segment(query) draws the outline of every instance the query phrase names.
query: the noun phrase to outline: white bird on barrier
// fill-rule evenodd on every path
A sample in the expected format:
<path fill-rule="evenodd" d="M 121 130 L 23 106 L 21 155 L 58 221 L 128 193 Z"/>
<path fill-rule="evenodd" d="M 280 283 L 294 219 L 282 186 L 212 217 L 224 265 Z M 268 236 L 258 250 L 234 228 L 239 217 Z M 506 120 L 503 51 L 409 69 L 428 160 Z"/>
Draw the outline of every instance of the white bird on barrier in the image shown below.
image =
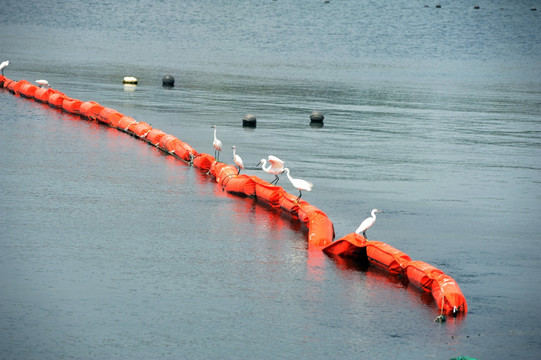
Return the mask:
<path fill-rule="evenodd" d="M 9 61 L 5 61 L 1 63 L 0 66 L 2 77 L 4 74 L 4 69 L 9 65 Z"/>
<path fill-rule="evenodd" d="M 236 153 L 236 146 L 232 146 L 233 151 L 233 155 L 234 161 L 238 168 L 238 174 L 240 174 L 241 169 L 244 169 L 244 166 L 242 158 L 237 154 Z"/>
<path fill-rule="evenodd" d="M 365 238 L 366 238 L 366 230 L 373 226 L 376 220 L 376 213 L 383 213 L 383 211 L 377 209 L 373 209 L 371 212 L 371 217 L 369 217 L 363 221 L 357 229 L 355 233 L 360 234 L 362 233 Z"/>
<path fill-rule="evenodd" d="M 41 87 L 47 87 L 48 89 L 49 85 L 49 84 L 47 80 L 46 80 L 40 79 L 42 80 L 36 80 L 35 82 Z"/>
<path fill-rule="evenodd" d="M 297 202 L 301 197 L 302 195 L 302 191 L 311 191 L 313 186 L 313 184 L 312 183 L 302 179 L 294 178 L 290 176 L 290 170 L 287 168 L 285 168 L 284 171 L 286 174 L 289 180 L 294 187 L 299 190 L 299 195 L 295 201 Z"/>
<path fill-rule="evenodd" d="M 267 163 L 267 159 L 261 159 L 261 160 L 256 166 L 262 165 L 262 170 L 267 173 L 275 175 L 275 179 L 270 183 L 275 185 L 278 183 L 279 179 L 278 174 L 280 174 L 284 172 L 284 162 L 275 156 L 269 154 L 268 159 L 269 164 L 268 167 L 264 167 Z"/>
<path fill-rule="evenodd" d="M 216 133 L 217 129 L 216 130 L 216 125 L 212 125 L 211 128 L 214 128 L 214 135 L 213 146 L 215 150 L 215 156 L 216 160 L 219 160 L 219 154 L 222 150 L 222 142 L 216 137 Z"/>

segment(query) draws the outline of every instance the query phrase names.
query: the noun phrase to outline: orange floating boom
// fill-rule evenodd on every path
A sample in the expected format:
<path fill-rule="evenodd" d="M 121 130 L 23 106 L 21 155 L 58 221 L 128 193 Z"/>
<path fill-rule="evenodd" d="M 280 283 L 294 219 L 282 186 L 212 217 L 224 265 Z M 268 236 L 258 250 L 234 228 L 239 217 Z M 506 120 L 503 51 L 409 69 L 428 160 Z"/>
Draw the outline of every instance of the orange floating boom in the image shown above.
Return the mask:
<path fill-rule="evenodd" d="M 401 276 L 412 284 L 425 291 L 430 291 L 434 297 L 435 301 L 441 312 L 447 315 L 467 314 L 467 302 L 456 281 L 442 271 L 427 263 L 420 261 L 412 261 L 408 255 L 383 242 L 366 240 L 363 236 L 355 233 L 351 233 L 327 246 L 322 250 L 331 256 L 351 257 L 358 258 L 360 263 L 369 263 L 385 270 L 391 274 Z"/>
<path fill-rule="evenodd" d="M 287 193 L 282 187 L 270 184 L 256 176 L 239 175 L 235 166 L 219 162 L 211 155 L 197 152 L 193 147 L 177 138 L 151 126 L 144 122 L 140 122 L 113 109 L 105 107 L 95 102 L 73 99 L 54 89 L 37 87 L 25 80 L 15 81 L 0 75 L 0 86 L 17 95 L 40 102 L 84 118 L 95 120 L 141 139 L 176 157 L 181 159 L 210 174 L 225 191 L 232 194 L 255 197 L 258 201 L 274 208 L 280 209 L 299 219 L 308 229 L 308 244 L 312 249 L 317 248 L 331 256 L 356 258 L 363 262 L 382 268 L 391 274 L 402 276 L 414 285 L 425 291 L 431 292 L 441 312 L 447 314 L 467 313 L 467 303 L 457 283 L 442 271 L 422 261 L 412 261 L 408 255 L 383 242 L 375 241 L 368 241 L 361 235 L 354 233 L 349 234 L 333 242 L 335 236 L 333 224 L 323 211 L 292 194 Z"/>

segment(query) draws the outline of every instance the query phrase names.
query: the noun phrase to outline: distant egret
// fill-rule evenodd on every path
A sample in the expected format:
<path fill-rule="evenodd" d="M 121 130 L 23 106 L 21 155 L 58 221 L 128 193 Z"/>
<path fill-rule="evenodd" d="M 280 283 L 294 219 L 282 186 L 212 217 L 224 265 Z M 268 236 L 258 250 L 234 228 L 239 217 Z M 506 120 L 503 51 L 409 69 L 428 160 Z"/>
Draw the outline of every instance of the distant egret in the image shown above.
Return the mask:
<path fill-rule="evenodd" d="M 371 212 L 371 217 L 369 217 L 363 221 L 357 229 L 355 233 L 360 234 L 362 233 L 365 238 L 366 238 L 366 230 L 373 226 L 376 220 L 376 213 L 383 213 L 383 211 L 377 209 L 373 209 Z"/>
<path fill-rule="evenodd" d="M 238 155 L 236 153 L 236 146 L 232 146 L 233 151 L 233 155 L 234 161 L 238 168 L 238 174 L 240 174 L 241 169 L 244 169 L 244 166 L 242 158 Z"/>
<path fill-rule="evenodd" d="M 261 159 L 261 160 L 256 166 L 262 165 L 262 168 L 264 172 L 275 175 L 275 179 L 270 183 L 275 185 L 278 183 L 279 179 L 278 174 L 280 174 L 284 172 L 284 162 L 275 156 L 269 154 L 268 159 L 269 165 L 270 166 L 266 167 L 264 166 L 268 163 L 266 159 Z"/>
<path fill-rule="evenodd" d="M 1 63 L 0 66 L 2 77 L 4 74 L 4 68 L 5 68 L 9 65 L 9 61 L 5 61 Z"/>
<path fill-rule="evenodd" d="M 307 191 L 311 191 L 313 186 L 313 184 L 305 180 L 301 179 L 297 179 L 290 176 L 290 170 L 287 168 L 285 168 L 284 171 L 286 174 L 289 180 L 294 187 L 299 190 L 299 195 L 296 200 L 296 203 L 302 196 L 302 190 Z"/>
<path fill-rule="evenodd" d="M 211 128 L 214 128 L 214 135 L 213 146 L 215 150 L 215 156 L 216 160 L 219 160 L 219 154 L 222 150 L 222 143 L 218 138 L 217 140 L 216 134 L 217 128 L 216 130 L 216 125 L 212 125 Z"/>
<path fill-rule="evenodd" d="M 49 84 L 47 80 L 46 80 L 40 79 L 42 80 L 36 80 L 35 82 L 41 87 L 49 87 Z"/>

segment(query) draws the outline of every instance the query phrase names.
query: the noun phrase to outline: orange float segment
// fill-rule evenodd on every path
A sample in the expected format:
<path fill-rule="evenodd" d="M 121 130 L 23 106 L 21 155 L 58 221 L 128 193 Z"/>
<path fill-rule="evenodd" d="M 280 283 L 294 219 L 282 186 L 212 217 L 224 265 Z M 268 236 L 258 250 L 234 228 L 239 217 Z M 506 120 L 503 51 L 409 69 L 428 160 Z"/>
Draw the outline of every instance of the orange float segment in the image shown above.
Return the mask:
<path fill-rule="evenodd" d="M 98 120 L 99 116 L 99 115 L 101 112 L 105 107 L 99 104 L 96 104 L 90 108 L 89 116 L 89 119 L 94 120 Z"/>
<path fill-rule="evenodd" d="M 84 101 L 86 102 L 82 102 L 79 109 L 80 111 L 80 115 L 85 117 L 89 117 L 88 116 L 90 109 L 91 106 L 97 105 L 97 103 L 92 101 Z"/>
<path fill-rule="evenodd" d="M 133 118 L 127 117 L 128 118 L 124 121 L 133 120 L 129 125 L 127 127 L 131 125 L 133 125 L 130 129 L 132 133 L 139 137 L 144 139 L 147 135 L 152 129 L 152 128 L 148 123 L 141 121 L 142 122 L 137 122 L 134 124 L 132 122 L 136 120 L 131 119 Z M 119 122 L 120 124 L 120 119 Z"/>
<path fill-rule="evenodd" d="M 96 102 L 92 101 L 89 101 L 81 103 L 80 108 L 80 115 L 87 118 L 91 120 L 97 120 L 101 111 L 105 108 L 105 107 Z"/>
<path fill-rule="evenodd" d="M 280 208 L 281 208 L 285 211 L 290 213 L 295 216 L 297 216 L 299 208 L 299 202 L 305 202 L 305 201 L 301 199 L 297 200 L 299 196 L 288 193 L 284 191 L 281 198 L 280 199 Z"/>
<path fill-rule="evenodd" d="M 55 90 L 53 90 L 53 91 L 49 96 L 48 100 L 48 104 L 52 107 L 62 109 L 64 99 L 66 98 L 65 94 L 62 93 Z"/>
<path fill-rule="evenodd" d="M 53 90 L 49 88 L 43 88 L 39 87 L 34 93 L 34 99 L 39 102 L 46 103 L 48 103 L 49 96 L 53 93 Z"/>
<path fill-rule="evenodd" d="M 62 104 L 62 109 L 66 112 L 76 115 L 80 115 L 80 107 L 82 103 L 82 101 L 77 99 L 67 98 L 65 98 Z"/>
<path fill-rule="evenodd" d="M 437 305 L 441 312 L 447 315 L 457 315 L 461 313 L 466 314 L 467 312 L 467 302 L 460 288 L 454 279 L 448 275 L 443 273 L 437 275 L 432 283 L 432 287 L 431 291 Z"/>
<path fill-rule="evenodd" d="M 159 129 L 153 128 L 155 129 L 150 130 L 146 136 L 146 140 L 150 143 L 155 146 L 158 146 L 161 138 L 168 134 L 165 133 L 165 132 Z"/>
<path fill-rule="evenodd" d="M 39 88 L 39 87 L 35 85 L 28 83 L 30 84 L 23 85 L 20 90 L 20 95 L 21 95 L 27 98 L 34 98 L 35 91 Z"/>
<path fill-rule="evenodd" d="M 216 162 L 211 167 L 210 171 L 215 177 L 218 184 L 223 188 L 224 188 L 227 183 L 233 178 L 238 176 L 238 170 L 235 166 L 227 164 Z"/>
<path fill-rule="evenodd" d="M 2 85 L 4 89 L 9 90 L 9 87 L 12 86 L 13 86 L 14 80 L 4 77 L 3 78 Z"/>
<path fill-rule="evenodd" d="M 4 89 L 5 89 L 10 92 L 14 94 L 14 92 L 12 91 L 14 84 L 15 86 L 16 81 L 10 79 L 6 79 L 4 82 Z"/>
<path fill-rule="evenodd" d="M 8 91 L 15 95 L 18 95 L 18 91 L 21 85 L 25 82 L 29 83 L 25 80 L 21 80 L 19 81 L 10 81 L 5 87 Z"/>
<path fill-rule="evenodd" d="M 332 243 L 335 236 L 334 228 L 333 224 L 327 216 L 322 211 L 318 211 L 311 219 L 311 222 L 309 228 L 309 234 L 308 241 L 309 245 L 317 246 L 319 248 L 323 248 L 328 245 Z"/>
<path fill-rule="evenodd" d="M 133 129 L 138 123 L 136 120 L 129 116 L 124 116 L 119 120 L 117 128 L 122 131 L 127 132 L 133 133 Z"/>
<path fill-rule="evenodd" d="M 27 83 L 20 86 L 19 92 L 20 96 L 22 96 L 26 98 L 34 98 L 34 94 L 35 92 L 39 87 L 28 82 Z"/>
<path fill-rule="evenodd" d="M 299 220 L 304 223 L 308 226 L 310 220 L 309 215 L 313 212 L 314 212 L 319 209 L 314 206 L 301 199 L 300 199 L 298 203 L 299 208 L 297 212 L 298 214 Z"/>
<path fill-rule="evenodd" d="M 198 154 L 198 152 L 192 147 L 188 144 L 182 141 L 178 141 L 180 142 L 175 142 L 173 145 L 174 155 L 183 160 L 187 162 L 191 162 L 193 158 L 195 158 Z"/>
<path fill-rule="evenodd" d="M 412 261 L 407 264 L 406 269 L 406 274 L 409 282 L 423 290 L 430 292 L 432 288 L 432 284 L 435 278 L 441 274 L 443 274 L 443 271 L 423 261 Z"/>
<path fill-rule="evenodd" d="M 16 81 L 9 79 L 4 82 L 4 89 L 8 91 L 13 94 L 15 94 L 15 91 L 14 93 L 13 88 L 16 83 Z"/>
<path fill-rule="evenodd" d="M 3 87 L 4 85 L 5 80 L 6 80 L 5 76 L 4 76 L 0 74 L 0 87 Z"/>
<path fill-rule="evenodd" d="M 280 207 L 280 200 L 284 191 L 283 187 L 273 185 L 263 180 L 256 176 L 252 176 L 252 180 L 254 181 L 255 185 L 255 195 L 257 200 L 265 203 L 273 207 Z"/>
<path fill-rule="evenodd" d="M 217 173 L 224 167 L 228 165 L 225 163 L 216 161 L 212 164 L 209 170 L 209 172 L 213 177 L 217 178 Z"/>
<path fill-rule="evenodd" d="M 208 154 L 204 153 L 198 153 L 193 159 L 193 165 L 198 168 L 199 168 L 204 171 L 209 171 L 212 164 L 216 161 L 214 157 Z"/>
<path fill-rule="evenodd" d="M 332 223 L 325 213 L 316 207 L 303 201 L 299 201 L 298 218 L 306 224 L 309 230 L 308 241 L 309 246 L 320 248 L 323 248 L 331 244 L 335 236 L 334 227 Z"/>
<path fill-rule="evenodd" d="M 113 127 L 117 127 L 120 120 L 124 115 L 121 113 L 111 108 L 106 107 L 99 113 L 98 120 L 101 122 Z"/>
<path fill-rule="evenodd" d="M 233 178 L 239 176 L 237 167 L 232 165 L 227 165 L 223 167 L 222 167 L 220 171 L 217 174 L 216 179 L 219 184 L 223 186 L 229 181 Z"/>
<path fill-rule="evenodd" d="M 404 274 L 406 266 L 412 260 L 409 256 L 401 251 L 385 243 L 378 241 L 367 241 L 367 254 L 369 262 L 388 271 L 392 274 Z"/>
<path fill-rule="evenodd" d="M 252 177 L 245 174 L 240 174 L 240 175 L 233 177 L 226 181 L 224 181 L 224 188 L 227 192 L 235 194 L 240 194 L 248 196 L 255 196 L 256 194 L 255 190 L 256 184 L 252 178 Z"/>
<path fill-rule="evenodd" d="M 170 153 L 174 151 L 174 146 L 181 141 L 178 138 L 173 135 L 169 134 L 165 134 L 164 136 L 160 138 L 158 146 L 165 151 Z"/>
<path fill-rule="evenodd" d="M 21 81 L 14 82 L 11 84 L 9 89 L 12 93 L 16 95 L 20 95 L 20 90 L 22 86 L 26 85 L 30 85 L 30 83 L 26 80 L 19 80 Z"/>
<path fill-rule="evenodd" d="M 328 254 L 349 257 L 366 256 L 366 239 L 361 235 L 355 233 L 351 233 L 337 240 L 323 248 L 323 251 Z"/>

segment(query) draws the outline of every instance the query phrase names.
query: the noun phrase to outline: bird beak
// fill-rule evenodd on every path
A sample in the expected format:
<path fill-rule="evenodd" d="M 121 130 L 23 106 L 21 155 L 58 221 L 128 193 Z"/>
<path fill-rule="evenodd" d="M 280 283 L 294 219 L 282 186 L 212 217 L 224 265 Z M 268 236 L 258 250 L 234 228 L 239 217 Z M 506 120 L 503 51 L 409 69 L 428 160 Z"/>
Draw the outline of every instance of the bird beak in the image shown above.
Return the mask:
<path fill-rule="evenodd" d="M 260 161 L 256 166 L 256 167 L 260 165 L 262 162 Z"/>

